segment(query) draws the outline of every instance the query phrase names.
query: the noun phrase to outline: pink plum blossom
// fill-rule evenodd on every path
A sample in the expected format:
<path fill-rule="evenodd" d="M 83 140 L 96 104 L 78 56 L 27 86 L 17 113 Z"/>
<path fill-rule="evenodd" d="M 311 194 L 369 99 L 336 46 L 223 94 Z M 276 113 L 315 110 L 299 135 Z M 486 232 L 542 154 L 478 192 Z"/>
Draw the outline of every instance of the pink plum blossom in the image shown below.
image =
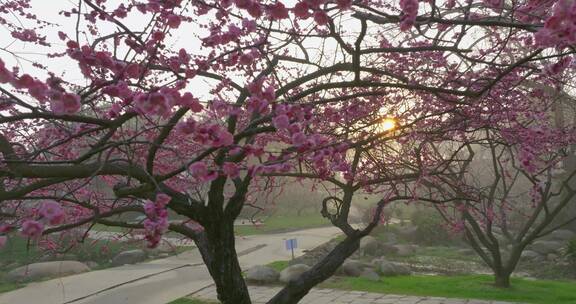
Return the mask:
<path fill-rule="evenodd" d="M 35 239 L 40 237 L 42 234 L 44 230 L 44 224 L 38 221 L 32 220 L 24 220 L 22 223 L 21 228 L 21 232 L 23 236 Z"/>
<path fill-rule="evenodd" d="M 237 164 L 230 162 L 225 162 L 222 166 L 223 173 L 228 176 L 232 178 L 235 178 L 239 176 L 239 169 L 237 165 Z"/>
<path fill-rule="evenodd" d="M 42 203 L 42 204 L 39 210 L 39 214 L 51 225 L 57 225 L 63 222 L 65 217 L 65 214 L 63 209 L 59 203 L 55 201 L 46 201 Z"/>
<path fill-rule="evenodd" d="M 54 113 L 59 114 L 73 114 L 79 111 L 81 107 L 80 98 L 77 94 L 69 93 L 60 94 L 55 96 L 51 101 L 51 109 Z"/>

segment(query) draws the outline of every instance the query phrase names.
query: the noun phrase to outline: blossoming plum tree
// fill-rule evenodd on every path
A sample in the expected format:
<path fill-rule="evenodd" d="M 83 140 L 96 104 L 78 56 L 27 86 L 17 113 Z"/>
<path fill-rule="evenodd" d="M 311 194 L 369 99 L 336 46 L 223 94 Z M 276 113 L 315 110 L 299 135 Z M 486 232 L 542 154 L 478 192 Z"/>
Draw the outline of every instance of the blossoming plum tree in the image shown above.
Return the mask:
<path fill-rule="evenodd" d="M 339 246 L 297 281 L 287 285 L 270 303 L 296 303 L 317 283 L 329 277 L 358 246 L 360 239 L 371 231 L 394 191 L 377 190 L 432 174 L 444 174 L 449 165 L 434 161 L 422 143 L 443 140 L 478 128 L 510 124 L 512 130 L 520 127 L 514 114 L 532 108 L 527 97 L 536 92 L 521 85 L 527 81 L 543 81 L 557 84 L 555 77 L 570 67 L 574 41 L 574 1 L 529 1 L 525 3 L 447 1 L 443 3 L 407 1 L 302 0 L 294 2 L 250 0 L 154 0 L 132 1 L 80 0 L 77 6 L 66 3 L 62 9 L 42 6 L 42 1 L 7 1 L 0 3 L 0 19 L 14 43 L 0 50 L 0 126 L 0 246 L 6 242 L 6 234 L 19 233 L 34 239 L 75 229 L 90 229 L 94 223 L 144 230 L 149 245 L 156 247 L 165 231 L 177 232 L 195 241 L 216 286 L 221 303 L 251 303 L 234 248 L 234 220 L 250 203 L 250 192 L 265 191 L 278 174 L 333 181 L 365 190 L 385 192 L 370 226 L 359 229 L 345 224 L 348 214 L 323 212 L 347 235 Z M 58 10 L 60 25 L 37 17 L 33 9 L 42 7 L 43 12 Z M 383 116 L 395 117 L 400 125 L 394 132 L 377 128 Z M 125 222 L 118 215 L 134 211 L 147 216 L 142 223 Z M 32 46 L 47 57 L 36 61 L 17 46 Z M 170 222 L 168 209 L 184 217 L 186 221 Z M 526 145 L 526 159 L 534 155 L 533 145 Z"/>

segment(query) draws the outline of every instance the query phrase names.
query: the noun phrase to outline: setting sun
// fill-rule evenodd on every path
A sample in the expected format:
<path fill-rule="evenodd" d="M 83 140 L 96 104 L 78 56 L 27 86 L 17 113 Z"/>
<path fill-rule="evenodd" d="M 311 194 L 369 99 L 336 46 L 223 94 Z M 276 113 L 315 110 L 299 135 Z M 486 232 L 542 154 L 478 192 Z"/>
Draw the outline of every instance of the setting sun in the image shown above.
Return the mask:
<path fill-rule="evenodd" d="M 380 124 L 379 127 L 380 130 L 385 131 L 392 130 L 396 128 L 397 124 L 396 120 L 393 118 L 384 118 Z"/>

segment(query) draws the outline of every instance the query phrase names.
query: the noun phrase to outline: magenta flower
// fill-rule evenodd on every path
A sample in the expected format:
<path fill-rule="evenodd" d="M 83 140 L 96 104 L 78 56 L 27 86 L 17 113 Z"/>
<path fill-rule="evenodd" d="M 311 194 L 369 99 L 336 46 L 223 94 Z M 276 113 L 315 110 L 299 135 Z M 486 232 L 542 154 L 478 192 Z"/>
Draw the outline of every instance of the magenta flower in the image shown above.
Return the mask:
<path fill-rule="evenodd" d="M 307 3 L 305 2 L 300 2 L 296 4 L 292 10 L 294 14 L 297 18 L 304 19 L 310 17 L 309 9 L 310 9 Z"/>
<path fill-rule="evenodd" d="M 238 166 L 234 163 L 230 162 L 225 162 L 222 167 L 223 173 L 226 175 L 232 177 L 230 178 L 235 178 L 239 176 L 239 170 Z"/>
<path fill-rule="evenodd" d="M 301 132 L 297 132 L 299 133 L 295 133 L 292 137 L 292 144 L 295 146 L 301 146 L 305 144 L 307 139 L 306 135 Z"/>
<path fill-rule="evenodd" d="M 180 16 L 173 14 L 172 14 L 167 17 L 167 25 L 172 28 L 177 28 L 179 27 L 181 23 L 181 19 Z"/>
<path fill-rule="evenodd" d="M 267 13 L 268 13 L 270 19 L 274 20 L 278 20 L 288 18 L 288 10 L 284 5 L 284 4 L 280 2 L 276 2 L 276 3 L 268 7 Z"/>
<path fill-rule="evenodd" d="M 158 193 L 156 197 L 156 202 L 159 206 L 163 207 L 167 205 L 170 202 L 171 198 L 171 197 L 163 193 Z"/>
<path fill-rule="evenodd" d="M 313 16 L 315 22 L 319 25 L 327 25 L 330 19 L 328 15 L 323 10 L 319 10 L 315 12 Z"/>
<path fill-rule="evenodd" d="M 272 121 L 275 128 L 280 130 L 281 129 L 286 129 L 290 126 L 290 122 L 288 116 L 284 114 L 282 114 L 273 118 Z"/>
<path fill-rule="evenodd" d="M 193 177 L 197 180 L 201 182 L 205 182 L 213 180 L 217 178 L 217 172 L 212 171 L 207 169 L 207 165 L 203 162 L 197 162 L 192 164 L 189 168 Z"/>
<path fill-rule="evenodd" d="M 35 239 L 40 237 L 41 236 L 44 229 L 44 224 L 38 221 L 32 220 L 24 220 L 22 224 L 21 231 L 22 235 L 23 235 L 27 237 Z"/>
<path fill-rule="evenodd" d="M 39 210 L 40 215 L 51 225 L 57 225 L 63 222 L 65 215 L 63 209 L 58 202 L 54 201 L 45 201 L 41 206 Z"/>
<path fill-rule="evenodd" d="M 62 94 L 56 94 L 51 102 L 51 109 L 54 113 L 59 114 L 71 114 L 75 113 L 79 111 L 81 107 L 80 98 L 77 94 L 67 93 Z"/>

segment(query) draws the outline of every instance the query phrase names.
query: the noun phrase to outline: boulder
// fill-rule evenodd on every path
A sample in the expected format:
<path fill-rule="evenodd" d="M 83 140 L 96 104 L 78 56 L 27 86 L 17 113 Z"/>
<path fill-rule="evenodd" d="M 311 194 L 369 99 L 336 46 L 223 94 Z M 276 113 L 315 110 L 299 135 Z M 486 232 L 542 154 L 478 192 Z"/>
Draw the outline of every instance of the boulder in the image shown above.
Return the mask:
<path fill-rule="evenodd" d="M 469 256 L 475 255 L 476 253 L 473 249 L 467 248 L 460 248 L 462 249 L 458 249 L 457 252 L 459 254 Z"/>
<path fill-rule="evenodd" d="M 414 255 L 419 247 L 416 245 L 394 245 L 394 246 L 396 250 L 396 255 L 403 256 L 407 256 Z"/>
<path fill-rule="evenodd" d="M 147 255 L 143 250 L 139 249 L 134 249 L 136 250 L 130 250 L 121 252 L 115 256 L 112 260 L 112 265 L 114 266 L 118 266 L 128 264 L 133 264 L 141 262 L 147 259 Z"/>
<path fill-rule="evenodd" d="M 261 265 L 257 265 L 247 270 L 245 275 L 247 281 L 251 283 L 262 284 L 269 284 L 277 282 L 280 276 L 279 272 L 274 269 L 270 267 Z"/>
<path fill-rule="evenodd" d="M 397 244 L 398 240 L 398 238 L 396 234 L 392 232 L 386 232 L 383 236 L 383 243 L 389 245 L 393 245 Z"/>
<path fill-rule="evenodd" d="M 90 269 L 94 269 L 99 267 L 99 264 L 97 262 L 91 261 L 86 261 L 85 263 Z"/>
<path fill-rule="evenodd" d="M 359 261 L 355 260 L 346 260 L 342 265 L 339 270 L 338 273 L 345 276 L 356 277 L 360 276 L 365 268 L 365 264 Z"/>
<path fill-rule="evenodd" d="M 91 271 L 89 267 L 83 263 L 76 261 L 52 261 L 48 262 L 34 263 L 16 268 L 6 274 L 5 279 L 11 282 L 33 281 L 48 278 L 54 278 Z"/>
<path fill-rule="evenodd" d="M 407 226 L 403 226 L 398 228 L 397 231 L 398 236 L 403 239 L 408 240 L 415 240 L 418 232 L 418 228 L 416 226 L 408 225 Z"/>
<path fill-rule="evenodd" d="M 361 239 L 359 248 L 362 255 L 375 256 L 381 254 L 380 249 L 380 244 L 378 240 L 372 236 L 366 236 Z"/>
<path fill-rule="evenodd" d="M 389 244 L 384 243 L 386 244 L 381 244 L 380 248 L 379 255 L 394 255 L 398 253 L 398 248 L 395 246 L 397 245 Z"/>
<path fill-rule="evenodd" d="M 546 255 L 546 260 L 551 261 L 556 261 L 559 257 L 559 255 L 554 253 L 549 253 L 551 254 Z"/>
<path fill-rule="evenodd" d="M 384 259 L 380 259 L 377 263 L 377 270 L 384 276 L 408 275 L 411 273 L 409 269 L 405 266 L 400 264 L 388 261 Z"/>
<path fill-rule="evenodd" d="M 540 254 L 534 251 L 530 250 L 525 250 L 521 253 L 521 257 L 522 259 L 533 260 L 539 260 L 543 258 L 544 257 Z"/>
<path fill-rule="evenodd" d="M 537 241 L 530 246 L 531 250 L 543 255 L 546 255 L 550 253 L 554 253 L 558 251 L 562 248 L 564 244 L 563 242 L 555 241 Z"/>
<path fill-rule="evenodd" d="M 303 264 L 296 264 L 288 267 L 281 271 L 279 279 L 281 283 L 286 283 L 297 280 L 300 276 L 303 273 L 310 269 L 310 266 Z"/>
<path fill-rule="evenodd" d="M 546 239 L 555 240 L 566 242 L 576 238 L 576 233 L 570 230 L 565 229 L 562 229 L 554 231 L 547 236 Z"/>
<path fill-rule="evenodd" d="M 371 281 L 380 281 L 380 278 L 377 272 L 372 269 L 368 268 L 365 268 L 360 275 L 361 278 L 364 278 Z"/>

